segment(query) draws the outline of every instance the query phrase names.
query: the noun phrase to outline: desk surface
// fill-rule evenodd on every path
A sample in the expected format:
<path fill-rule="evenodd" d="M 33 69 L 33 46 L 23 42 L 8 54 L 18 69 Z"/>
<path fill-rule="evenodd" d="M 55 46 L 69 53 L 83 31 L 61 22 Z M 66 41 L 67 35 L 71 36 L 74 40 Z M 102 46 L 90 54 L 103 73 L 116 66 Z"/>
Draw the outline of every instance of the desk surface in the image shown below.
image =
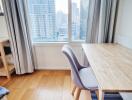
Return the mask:
<path fill-rule="evenodd" d="M 97 79 L 99 86 L 100 89 L 104 91 L 115 91 L 132 92 L 132 50 L 124 47 L 118 44 L 82 44 L 83 49 L 88 60 L 90 64 Z"/>

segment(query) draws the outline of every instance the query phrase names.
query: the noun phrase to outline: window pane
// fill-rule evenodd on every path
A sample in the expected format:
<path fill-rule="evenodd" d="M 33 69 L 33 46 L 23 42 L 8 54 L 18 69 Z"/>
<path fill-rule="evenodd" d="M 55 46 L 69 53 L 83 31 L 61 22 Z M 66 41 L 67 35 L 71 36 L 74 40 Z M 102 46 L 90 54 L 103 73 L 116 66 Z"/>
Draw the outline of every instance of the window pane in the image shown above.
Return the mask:
<path fill-rule="evenodd" d="M 81 41 L 79 40 L 84 41 L 86 39 L 87 25 L 88 10 L 88 6 L 89 0 L 72 0 L 72 40 L 75 41 Z"/>
<path fill-rule="evenodd" d="M 68 32 L 68 0 L 28 0 L 28 6 L 30 19 L 31 27 L 32 25 L 31 32 L 32 32 L 31 34 L 33 42 L 46 42 L 63 41 L 67 41 L 68 37 L 67 30 Z"/>

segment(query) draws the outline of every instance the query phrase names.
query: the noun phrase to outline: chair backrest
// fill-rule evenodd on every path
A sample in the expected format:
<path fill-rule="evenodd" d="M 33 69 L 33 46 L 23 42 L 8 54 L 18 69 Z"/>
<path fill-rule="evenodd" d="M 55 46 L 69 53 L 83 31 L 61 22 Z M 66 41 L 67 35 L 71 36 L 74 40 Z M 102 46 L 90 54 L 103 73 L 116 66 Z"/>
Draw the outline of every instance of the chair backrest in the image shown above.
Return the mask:
<path fill-rule="evenodd" d="M 84 87 L 81 81 L 79 74 L 80 65 L 78 61 L 71 48 L 69 45 L 64 45 L 62 49 L 62 52 L 65 54 L 69 61 L 71 66 L 72 75 L 72 79 L 74 82 L 74 84 L 81 88 L 83 88 Z"/>

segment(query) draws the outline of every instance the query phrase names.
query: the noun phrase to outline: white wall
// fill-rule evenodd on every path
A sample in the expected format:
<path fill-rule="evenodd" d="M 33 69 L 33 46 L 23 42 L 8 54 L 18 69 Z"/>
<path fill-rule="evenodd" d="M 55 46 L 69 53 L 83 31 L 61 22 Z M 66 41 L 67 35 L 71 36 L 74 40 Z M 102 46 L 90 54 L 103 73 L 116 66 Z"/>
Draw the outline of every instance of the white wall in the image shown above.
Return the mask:
<path fill-rule="evenodd" d="M 132 0 L 120 0 L 119 9 L 117 23 L 115 38 L 115 41 L 129 48 L 132 48 Z M 123 95 L 124 100 L 132 100 L 132 93 L 121 93 L 122 97 Z"/>
<path fill-rule="evenodd" d="M 7 28 L 5 20 L 5 17 L 4 16 L 0 16 L 0 35 L 7 35 L 8 33 L 7 32 Z M 0 1 L 0 5 L 2 8 L 2 5 L 1 0 Z M 3 11 L 3 8 L 2 9 Z"/>
<path fill-rule="evenodd" d="M 117 23 L 116 30 L 115 41 L 119 43 L 124 45 L 125 46 L 126 46 L 130 48 L 132 48 L 132 0 L 120 0 L 119 9 Z"/>
<path fill-rule="evenodd" d="M 34 54 L 36 54 L 36 58 L 35 60 L 37 64 L 36 70 L 37 69 L 49 69 L 53 70 L 56 69 L 54 70 L 70 69 L 70 67 L 69 63 L 67 59 L 64 55 L 61 50 L 63 45 L 67 43 L 41 43 L 43 44 L 39 43 L 41 44 L 34 44 Z M 83 64 L 83 59 L 82 55 L 83 56 L 82 52 L 81 45 L 77 44 L 75 44 L 71 46 L 73 47 L 76 54 L 81 64 L 82 62 Z"/>
<path fill-rule="evenodd" d="M 0 16 L 0 35 L 7 35 L 8 34 L 7 29 L 7 28 L 4 16 Z"/>

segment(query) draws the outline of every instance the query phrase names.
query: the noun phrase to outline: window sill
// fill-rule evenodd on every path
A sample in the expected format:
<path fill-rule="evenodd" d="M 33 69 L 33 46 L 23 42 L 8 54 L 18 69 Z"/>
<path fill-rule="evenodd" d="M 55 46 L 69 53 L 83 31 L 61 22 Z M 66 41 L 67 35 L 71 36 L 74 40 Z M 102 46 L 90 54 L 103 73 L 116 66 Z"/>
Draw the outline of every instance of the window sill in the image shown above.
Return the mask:
<path fill-rule="evenodd" d="M 80 41 L 82 42 L 78 41 L 74 41 L 76 42 L 33 42 L 33 44 L 32 42 L 33 46 L 62 46 L 66 44 L 73 45 L 77 46 L 83 44 L 81 43 L 85 43 L 85 41 Z"/>

